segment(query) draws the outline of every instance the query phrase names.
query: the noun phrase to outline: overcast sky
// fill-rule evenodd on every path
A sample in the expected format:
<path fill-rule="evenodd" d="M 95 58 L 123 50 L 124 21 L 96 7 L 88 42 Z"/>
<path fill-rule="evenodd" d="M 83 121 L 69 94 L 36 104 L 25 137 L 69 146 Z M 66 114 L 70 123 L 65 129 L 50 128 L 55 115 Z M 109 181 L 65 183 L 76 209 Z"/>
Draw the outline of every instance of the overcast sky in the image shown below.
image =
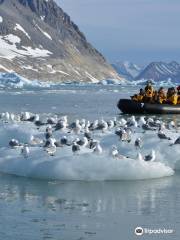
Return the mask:
<path fill-rule="evenodd" d="M 72 19 L 80 28 L 85 34 L 89 42 L 90 42 L 99 50 L 103 53 L 108 60 L 112 62 L 118 60 L 127 60 L 139 63 L 147 63 L 151 61 L 158 60 L 170 61 L 175 60 L 180 61 L 180 0 L 56 0 L 63 9 L 70 15 Z"/>

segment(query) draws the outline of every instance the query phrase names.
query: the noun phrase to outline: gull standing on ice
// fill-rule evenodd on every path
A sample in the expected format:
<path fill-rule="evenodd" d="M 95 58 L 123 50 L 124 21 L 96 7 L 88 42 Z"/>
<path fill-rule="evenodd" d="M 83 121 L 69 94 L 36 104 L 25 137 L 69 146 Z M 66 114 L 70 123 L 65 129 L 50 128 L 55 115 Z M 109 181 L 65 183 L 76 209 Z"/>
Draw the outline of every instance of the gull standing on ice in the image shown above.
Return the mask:
<path fill-rule="evenodd" d="M 23 158 L 28 158 L 30 153 L 30 152 L 29 148 L 27 144 L 25 144 L 21 150 L 21 154 L 25 157 Z"/>
<path fill-rule="evenodd" d="M 102 154 L 103 151 L 101 146 L 100 145 L 99 141 L 96 141 L 96 144 L 93 150 L 94 153 L 98 154 Z"/>
<path fill-rule="evenodd" d="M 150 154 L 145 156 L 144 159 L 144 161 L 155 161 L 156 157 L 155 151 L 153 149 Z"/>
<path fill-rule="evenodd" d="M 141 138 L 137 138 L 135 141 L 135 146 L 137 149 L 142 147 L 142 142 Z"/>

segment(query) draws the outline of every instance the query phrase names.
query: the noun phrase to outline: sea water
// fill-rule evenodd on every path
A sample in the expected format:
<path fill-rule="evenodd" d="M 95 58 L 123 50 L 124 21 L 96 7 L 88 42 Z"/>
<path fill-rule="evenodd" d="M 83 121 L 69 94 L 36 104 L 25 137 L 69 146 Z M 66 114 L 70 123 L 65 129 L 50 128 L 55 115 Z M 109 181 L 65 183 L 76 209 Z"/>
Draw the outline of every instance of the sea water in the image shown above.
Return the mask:
<path fill-rule="evenodd" d="M 94 239 L 98 240 L 105 239 L 148 239 L 179 239 L 180 233 L 180 175 L 177 169 L 174 175 L 157 179 L 135 180 L 127 181 L 123 180 L 111 181 L 92 181 L 84 179 L 80 181 L 41 179 L 30 177 L 25 177 L 15 176 L 14 174 L 19 175 L 18 170 L 12 174 L 0 173 L 0 239 L 35 240 L 43 239 L 72 240 Z M 8 111 L 13 112 L 30 111 L 35 113 L 67 115 L 71 121 L 80 118 L 84 118 L 92 120 L 100 118 L 109 119 L 113 117 L 119 117 L 120 113 L 116 106 L 119 98 L 127 97 L 138 91 L 137 87 L 129 86 L 90 86 L 64 85 L 57 90 L 47 89 L 41 90 L 30 89 L 26 90 L 20 89 L 4 91 L 0 91 L 0 112 Z M 136 226 L 151 229 L 172 229 L 174 233 L 168 234 L 145 234 L 140 237 L 136 236 L 134 232 Z M 165 116 L 165 119 L 172 118 L 178 121 L 178 116 Z M 128 168 L 123 174 L 129 176 Z M 169 158 L 173 158 L 172 153 Z"/>

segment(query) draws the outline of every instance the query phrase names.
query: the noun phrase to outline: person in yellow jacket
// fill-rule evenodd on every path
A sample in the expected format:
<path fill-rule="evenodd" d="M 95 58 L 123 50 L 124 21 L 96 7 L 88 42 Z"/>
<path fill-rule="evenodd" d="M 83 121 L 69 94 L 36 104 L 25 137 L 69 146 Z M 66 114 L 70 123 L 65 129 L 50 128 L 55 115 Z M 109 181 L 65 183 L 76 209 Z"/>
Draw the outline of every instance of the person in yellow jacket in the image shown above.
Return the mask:
<path fill-rule="evenodd" d="M 178 101 L 177 105 L 178 104 L 180 104 L 180 86 L 178 86 L 177 89 Z"/>
<path fill-rule="evenodd" d="M 148 81 L 146 86 L 145 89 L 145 101 L 147 102 L 151 102 L 152 100 L 154 91 L 151 81 Z"/>
<path fill-rule="evenodd" d="M 158 100 L 160 104 L 165 103 L 167 99 L 167 97 L 163 87 L 160 87 L 158 91 Z"/>
<path fill-rule="evenodd" d="M 141 88 L 138 95 L 137 96 L 138 102 L 143 102 L 145 93 L 144 94 L 144 90 Z"/>
<path fill-rule="evenodd" d="M 159 103 L 159 100 L 158 91 L 155 90 L 153 96 L 152 101 L 150 102 L 155 103 Z"/>
<path fill-rule="evenodd" d="M 177 105 L 178 101 L 178 97 L 176 93 L 172 95 L 168 100 L 169 103 L 175 105 Z"/>
<path fill-rule="evenodd" d="M 168 92 L 167 103 L 175 105 L 178 103 L 178 96 L 176 92 L 175 88 L 170 88 L 172 89 L 168 89 L 169 93 Z"/>
<path fill-rule="evenodd" d="M 142 89 L 141 88 L 139 94 L 136 94 L 130 98 L 134 101 L 141 102 L 143 102 L 144 98 L 144 90 Z"/>

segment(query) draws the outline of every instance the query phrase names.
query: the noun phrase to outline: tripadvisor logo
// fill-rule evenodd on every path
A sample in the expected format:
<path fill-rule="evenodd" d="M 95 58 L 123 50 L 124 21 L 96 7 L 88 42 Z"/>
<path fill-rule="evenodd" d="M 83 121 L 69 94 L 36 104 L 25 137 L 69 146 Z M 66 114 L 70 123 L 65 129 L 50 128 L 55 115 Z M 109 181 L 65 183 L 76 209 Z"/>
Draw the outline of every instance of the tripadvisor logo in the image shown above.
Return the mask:
<path fill-rule="evenodd" d="M 136 227 L 135 229 L 135 233 L 138 237 L 139 236 L 143 235 L 144 231 L 142 227 Z"/>

